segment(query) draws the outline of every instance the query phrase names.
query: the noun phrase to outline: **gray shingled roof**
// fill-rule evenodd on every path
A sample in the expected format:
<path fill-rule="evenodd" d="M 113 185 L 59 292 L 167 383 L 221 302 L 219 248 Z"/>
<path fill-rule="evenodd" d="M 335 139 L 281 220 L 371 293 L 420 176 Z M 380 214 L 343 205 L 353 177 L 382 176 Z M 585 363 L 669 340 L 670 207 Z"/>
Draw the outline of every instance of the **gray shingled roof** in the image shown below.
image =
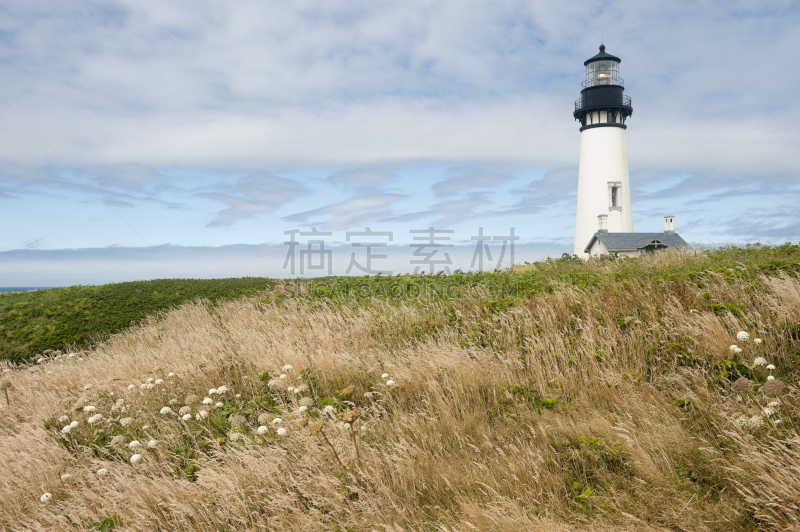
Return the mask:
<path fill-rule="evenodd" d="M 638 250 L 643 248 L 656 239 L 669 247 L 688 247 L 688 245 L 678 234 L 670 235 L 663 233 L 609 233 L 605 234 L 595 233 L 583 252 L 588 253 L 597 238 L 600 240 L 609 252 L 614 252 Z"/>

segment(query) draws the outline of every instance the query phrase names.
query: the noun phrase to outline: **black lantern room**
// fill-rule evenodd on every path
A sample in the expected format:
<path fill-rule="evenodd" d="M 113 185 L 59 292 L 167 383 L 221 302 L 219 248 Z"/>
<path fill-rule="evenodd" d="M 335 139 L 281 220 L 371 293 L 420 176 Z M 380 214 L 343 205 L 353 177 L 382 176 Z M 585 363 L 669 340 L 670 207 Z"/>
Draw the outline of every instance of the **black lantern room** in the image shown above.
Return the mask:
<path fill-rule="evenodd" d="M 619 75 L 619 66 L 621 59 L 605 52 L 605 46 L 601 44 L 599 53 L 584 62 L 586 69 L 586 78 L 582 85 L 581 98 L 575 102 L 574 118 L 581 122 L 581 130 L 597 127 L 617 127 L 626 128 L 625 120 L 632 115 L 631 97 L 623 95 L 624 87 L 624 81 Z"/>

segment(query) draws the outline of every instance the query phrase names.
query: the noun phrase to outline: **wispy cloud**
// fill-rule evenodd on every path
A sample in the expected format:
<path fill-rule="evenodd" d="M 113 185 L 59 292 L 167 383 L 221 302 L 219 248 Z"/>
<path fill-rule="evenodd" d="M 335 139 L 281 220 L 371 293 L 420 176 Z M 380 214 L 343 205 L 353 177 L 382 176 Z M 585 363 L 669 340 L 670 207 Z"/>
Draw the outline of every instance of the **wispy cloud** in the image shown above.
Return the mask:
<path fill-rule="evenodd" d="M 368 193 L 355 196 L 342 201 L 326 205 L 312 210 L 296 213 L 282 218 L 288 222 L 323 227 L 327 229 L 337 230 L 358 227 L 371 222 L 387 220 L 397 211 L 393 206 L 400 201 L 406 199 L 406 195 L 387 193 Z"/>
<path fill-rule="evenodd" d="M 214 200 L 225 205 L 210 222 L 209 226 L 229 226 L 243 219 L 254 217 L 263 214 L 276 212 L 281 207 L 302 197 L 309 195 L 309 189 L 297 181 L 281 177 L 265 172 L 260 172 L 253 176 L 242 176 L 237 179 L 234 186 L 227 185 L 218 187 L 225 190 L 217 192 L 203 192 L 196 195 Z"/>

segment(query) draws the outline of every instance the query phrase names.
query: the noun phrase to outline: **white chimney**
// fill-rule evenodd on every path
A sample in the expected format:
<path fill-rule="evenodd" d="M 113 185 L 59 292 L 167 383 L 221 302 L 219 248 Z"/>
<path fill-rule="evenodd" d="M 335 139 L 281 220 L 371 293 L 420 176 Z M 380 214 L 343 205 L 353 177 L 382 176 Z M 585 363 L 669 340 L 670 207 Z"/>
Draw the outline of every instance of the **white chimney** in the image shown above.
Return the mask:
<path fill-rule="evenodd" d="M 664 218 L 665 221 L 664 232 L 667 235 L 675 235 L 674 225 L 674 221 L 675 215 L 666 215 Z"/>
<path fill-rule="evenodd" d="M 598 234 L 608 234 L 607 224 L 608 220 L 608 214 L 602 214 L 598 216 Z"/>

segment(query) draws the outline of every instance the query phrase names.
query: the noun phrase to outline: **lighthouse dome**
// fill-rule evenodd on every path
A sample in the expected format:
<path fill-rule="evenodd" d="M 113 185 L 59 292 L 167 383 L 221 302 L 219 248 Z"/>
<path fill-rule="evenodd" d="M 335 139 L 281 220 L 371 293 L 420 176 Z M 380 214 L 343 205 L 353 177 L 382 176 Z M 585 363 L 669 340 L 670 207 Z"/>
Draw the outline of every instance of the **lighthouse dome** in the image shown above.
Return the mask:
<path fill-rule="evenodd" d="M 602 43 L 599 48 L 599 53 L 585 61 L 583 65 L 587 66 L 591 63 L 599 61 L 613 61 L 617 63 L 617 64 L 621 63 L 621 59 L 611 54 L 605 52 L 605 47 Z"/>

